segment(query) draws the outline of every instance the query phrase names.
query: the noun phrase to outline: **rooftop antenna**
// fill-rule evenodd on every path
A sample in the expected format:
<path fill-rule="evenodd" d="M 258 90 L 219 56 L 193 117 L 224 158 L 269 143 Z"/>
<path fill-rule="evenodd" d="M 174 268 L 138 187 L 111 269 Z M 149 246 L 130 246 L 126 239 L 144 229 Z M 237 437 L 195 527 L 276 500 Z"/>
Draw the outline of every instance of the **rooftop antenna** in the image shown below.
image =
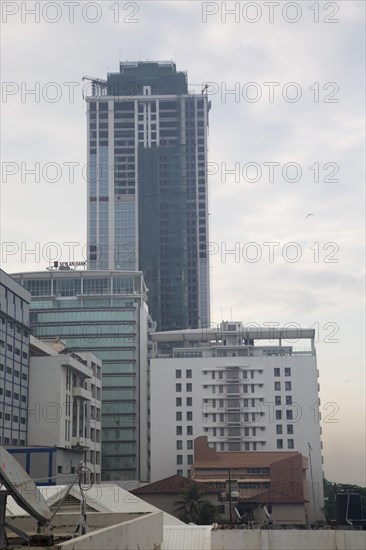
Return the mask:
<path fill-rule="evenodd" d="M 4 549 L 8 547 L 7 528 L 23 539 L 29 544 L 31 537 L 13 525 L 6 522 L 7 497 L 11 496 L 17 504 L 38 522 L 38 533 L 43 529 L 49 542 L 51 541 L 50 528 L 51 523 L 62 503 L 79 477 L 79 472 L 66 489 L 65 493 L 54 511 L 52 513 L 42 494 L 32 479 L 12 455 L 2 446 L 0 446 L 0 548 Z"/>

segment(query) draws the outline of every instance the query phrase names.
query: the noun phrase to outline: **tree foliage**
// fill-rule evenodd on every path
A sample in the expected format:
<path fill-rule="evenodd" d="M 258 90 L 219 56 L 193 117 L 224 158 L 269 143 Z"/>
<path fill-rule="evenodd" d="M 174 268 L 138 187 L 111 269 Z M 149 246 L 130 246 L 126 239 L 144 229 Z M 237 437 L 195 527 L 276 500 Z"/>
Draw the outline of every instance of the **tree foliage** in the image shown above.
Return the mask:
<path fill-rule="evenodd" d="M 363 518 L 366 518 L 366 488 L 351 484 L 340 484 L 328 481 L 329 480 L 324 479 L 324 496 L 325 498 L 324 511 L 327 521 L 334 520 L 336 519 L 336 493 L 349 492 L 356 493 L 361 495 L 362 509 Z"/>
<path fill-rule="evenodd" d="M 179 518 L 186 523 L 194 523 L 197 525 L 208 525 L 217 521 L 218 515 L 216 507 L 208 501 L 203 499 L 204 495 L 198 485 L 193 485 L 181 495 L 181 499 L 175 502 L 176 508 L 175 512 Z"/>

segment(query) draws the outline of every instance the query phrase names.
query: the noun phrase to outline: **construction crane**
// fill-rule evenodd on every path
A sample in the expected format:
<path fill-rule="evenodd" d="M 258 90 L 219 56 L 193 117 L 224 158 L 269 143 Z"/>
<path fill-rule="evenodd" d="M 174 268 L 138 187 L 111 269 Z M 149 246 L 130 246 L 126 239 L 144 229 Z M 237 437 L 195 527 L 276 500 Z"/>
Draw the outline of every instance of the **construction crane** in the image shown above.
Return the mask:
<path fill-rule="evenodd" d="M 104 89 L 105 91 L 107 87 L 107 81 L 105 80 L 89 76 L 85 76 L 82 78 L 82 82 L 86 80 L 91 82 L 92 84 L 92 96 L 96 96 L 97 95 L 96 91 L 98 86 L 100 92 L 99 95 L 106 95 L 102 93 Z M 84 97 L 84 91 L 83 93 L 83 99 Z"/>

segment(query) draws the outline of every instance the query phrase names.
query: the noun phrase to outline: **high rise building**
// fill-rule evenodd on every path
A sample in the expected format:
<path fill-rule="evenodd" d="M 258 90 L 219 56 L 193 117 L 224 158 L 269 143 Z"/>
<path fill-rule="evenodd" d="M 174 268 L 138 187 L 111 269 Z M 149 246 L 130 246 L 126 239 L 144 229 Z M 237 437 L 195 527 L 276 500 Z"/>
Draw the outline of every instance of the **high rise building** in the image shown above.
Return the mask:
<path fill-rule="evenodd" d="M 188 476 L 194 460 L 194 437 L 207 436 L 209 445 L 218 451 L 297 451 L 309 458 L 308 480 L 311 490 L 310 518 L 322 519 L 323 493 L 322 450 L 319 405 L 318 369 L 314 344 L 315 331 L 311 329 L 274 329 L 257 327 L 246 329 L 241 323 L 225 322 L 215 329 L 158 332 L 151 335 L 153 347 L 150 363 L 151 482 L 175 474 Z M 294 339 L 307 347 L 307 351 L 296 351 L 293 344 Z M 160 397 L 164 387 L 164 400 Z"/>
<path fill-rule="evenodd" d="M 65 344 L 67 353 L 91 352 L 102 361 L 102 481 L 137 480 L 148 480 L 148 366 L 147 362 L 149 319 L 146 302 L 146 289 L 142 273 L 135 272 L 87 271 L 50 271 L 43 272 L 23 273 L 12 275 L 32 295 L 30 317 L 30 329 L 33 335 L 40 339 L 51 339 L 60 338 Z"/>
<path fill-rule="evenodd" d="M 205 93 L 189 93 L 186 73 L 177 72 L 174 62 L 122 62 L 120 72 L 108 74 L 107 80 L 92 79 L 91 95 L 87 99 L 88 149 L 88 233 L 90 269 L 142 270 L 149 292 L 149 311 L 159 330 L 206 327 L 210 320 L 209 269 L 207 251 L 208 231 L 207 176 L 207 137 L 209 102 Z"/>
<path fill-rule="evenodd" d="M 29 306 L 31 298 L 30 293 L 0 269 L 0 444 L 7 445 L 25 445 L 27 441 L 27 422 L 29 371 Z"/>

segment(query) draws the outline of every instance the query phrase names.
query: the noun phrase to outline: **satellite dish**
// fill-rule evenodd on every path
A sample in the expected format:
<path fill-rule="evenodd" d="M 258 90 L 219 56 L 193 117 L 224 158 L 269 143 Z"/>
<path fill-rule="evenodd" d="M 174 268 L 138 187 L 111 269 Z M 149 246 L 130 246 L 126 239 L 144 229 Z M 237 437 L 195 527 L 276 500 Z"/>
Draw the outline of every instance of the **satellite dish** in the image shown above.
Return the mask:
<path fill-rule="evenodd" d="M 0 481 L 4 484 L 7 489 L 9 494 L 13 497 L 17 504 L 42 524 L 48 523 L 51 518 L 51 512 L 43 496 L 33 481 L 23 468 L 9 452 L 4 447 L 0 446 Z"/>

